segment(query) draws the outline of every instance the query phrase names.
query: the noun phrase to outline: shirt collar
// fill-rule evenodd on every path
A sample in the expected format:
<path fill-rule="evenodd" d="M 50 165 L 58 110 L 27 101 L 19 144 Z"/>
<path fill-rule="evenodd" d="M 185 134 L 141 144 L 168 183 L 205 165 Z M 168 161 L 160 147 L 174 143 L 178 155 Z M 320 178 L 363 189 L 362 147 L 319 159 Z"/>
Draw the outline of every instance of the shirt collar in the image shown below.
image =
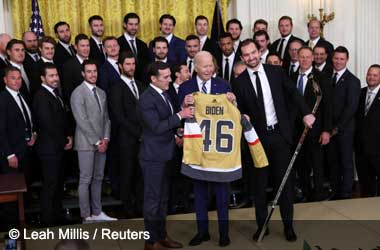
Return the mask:
<path fill-rule="evenodd" d="M 264 68 L 262 63 L 260 61 L 260 64 L 258 68 L 257 67 L 257 72 L 261 73 L 265 73 Z M 250 76 L 253 75 L 253 73 L 256 71 L 250 68 L 247 68 L 247 70 Z"/>
<path fill-rule="evenodd" d="M 173 87 L 177 90 L 180 86 L 180 84 L 178 84 L 175 82 L 173 82 Z"/>
<path fill-rule="evenodd" d="M 98 38 L 92 35 L 91 34 L 91 38 L 96 42 L 98 46 L 101 45 L 102 45 L 102 43 L 101 38 L 99 42 Z"/>
<path fill-rule="evenodd" d="M 286 39 L 284 40 L 288 41 L 292 35 L 291 33 L 285 37 L 281 37 L 281 39 Z"/>
<path fill-rule="evenodd" d="M 15 67 L 20 70 L 21 70 L 22 66 L 22 63 L 21 65 L 16 63 L 12 61 L 9 61 L 11 65 Z"/>
<path fill-rule="evenodd" d="M 319 66 L 316 67 L 321 71 L 323 70 L 326 64 L 326 61 Z"/>
<path fill-rule="evenodd" d="M 196 77 L 198 86 L 199 86 L 204 82 L 205 82 L 205 81 L 202 80 L 198 75 Z M 211 77 L 208 81 L 207 79 L 206 84 L 206 85 L 210 83 L 211 81 Z"/>
<path fill-rule="evenodd" d="M 304 76 L 308 76 L 311 72 L 313 67 L 311 66 L 309 69 L 304 72 L 303 73 L 299 72 L 299 75 L 304 74 L 306 75 Z"/>
<path fill-rule="evenodd" d="M 26 52 L 29 56 L 33 58 L 33 60 L 35 60 L 35 56 L 39 54 L 37 53 L 31 53 L 27 51 Z"/>
<path fill-rule="evenodd" d="M 131 40 L 136 40 L 136 37 L 134 37 L 130 36 L 126 31 L 124 34 L 125 39 L 129 42 Z"/>
<path fill-rule="evenodd" d="M 92 92 L 93 88 L 96 88 L 96 85 L 95 84 L 91 84 L 86 81 L 84 81 L 85 84 Z"/>
<path fill-rule="evenodd" d="M 205 43 L 207 39 L 207 35 L 203 35 L 205 36 L 198 36 L 200 41 L 200 45 L 201 43 L 202 47 Z"/>
<path fill-rule="evenodd" d="M 54 63 L 54 61 L 52 60 L 47 59 L 41 56 L 42 61 L 45 63 L 49 62 L 50 63 Z"/>
<path fill-rule="evenodd" d="M 46 84 L 44 83 L 42 83 L 41 86 L 42 86 L 55 96 L 54 89 Z"/>
<path fill-rule="evenodd" d="M 59 41 L 59 42 L 65 49 L 70 50 L 70 48 L 68 48 L 72 45 L 68 44 L 67 44 L 63 42 L 60 40 Z"/>
<path fill-rule="evenodd" d="M 79 60 L 80 64 L 83 64 L 83 61 L 88 58 L 83 59 L 82 57 L 77 54 L 76 55 L 77 59 Z"/>
<path fill-rule="evenodd" d="M 173 37 L 173 33 L 170 34 L 166 36 L 164 36 L 167 40 L 170 45 L 170 43 Z"/>
<path fill-rule="evenodd" d="M 130 78 L 122 74 L 120 75 L 122 76 L 120 76 L 123 81 L 128 84 L 130 84 L 131 81 L 134 81 L 134 78 Z"/>
<path fill-rule="evenodd" d="M 367 91 L 367 95 L 370 90 L 375 96 L 376 96 L 380 88 L 380 83 L 375 89 L 371 90 L 368 88 Z"/>
<path fill-rule="evenodd" d="M 167 57 L 162 60 L 158 60 L 160 59 L 155 58 L 155 61 L 160 61 L 166 63 L 167 63 Z"/>
<path fill-rule="evenodd" d="M 233 52 L 232 54 L 231 52 L 231 56 L 230 54 L 227 58 L 224 54 L 223 56 L 223 60 L 226 60 L 224 59 L 228 58 L 229 62 L 233 62 L 231 61 L 233 60 L 235 56 L 235 52 Z"/>
<path fill-rule="evenodd" d="M 295 61 L 297 62 L 290 62 L 290 67 L 292 64 L 293 66 L 294 64 L 296 69 L 299 65 L 299 61 Z"/>
<path fill-rule="evenodd" d="M 162 95 L 164 91 L 157 87 L 151 83 L 150 82 L 150 86 L 157 92 L 162 96 Z"/>
<path fill-rule="evenodd" d="M 0 58 L 4 61 L 6 61 L 6 56 L 2 54 L 0 54 Z"/>
<path fill-rule="evenodd" d="M 310 41 L 312 41 L 314 45 L 315 46 L 318 42 L 320 38 L 320 36 L 318 36 L 318 37 L 314 39 L 310 39 Z"/>
<path fill-rule="evenodd" d="M 339 71 L 335 71 L 335 69 L 333 73 L 335 73 L 333 74 L 337 73 L 337 78 L 340 78 L 344 73 L 347 69 L 346 67 L 342 69 Z"/>
<path fill-rule="evenodd" d="M 113 59 L 114 58 L 107 57 L 107 62 L 108 60 L 110 64 L 114 66 L 114 65 L 118 63 L 117 60 Z"/>
<path fill-rule="evenodd" d="M 7 91 L 15 98 L 17 97 L 20 92 L 18 91 L 13 90 L 7 86 L 6 87 Z"/>

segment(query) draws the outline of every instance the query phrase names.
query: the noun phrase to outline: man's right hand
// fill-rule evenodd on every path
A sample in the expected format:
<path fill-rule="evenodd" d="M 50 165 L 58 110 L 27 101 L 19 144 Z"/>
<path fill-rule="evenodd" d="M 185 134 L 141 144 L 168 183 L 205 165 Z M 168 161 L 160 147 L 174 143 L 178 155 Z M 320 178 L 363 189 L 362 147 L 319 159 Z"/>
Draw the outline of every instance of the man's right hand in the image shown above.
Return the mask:
<path fill-rule="evenodd" d="M 8 159 L 8 163 L 11 168 L 16 168 L 17 170 L 18 166 L 18 158 L 15 156 L 13 156 Z"/>
<path fill-rule="evenodd" d="M 187 95 L 186 95 L 184 99 L 183 104 L 185 107 L 190 105 L 194 105 L 194 99 L 193 94 L 189 94 Z"/>
<path fill-rule="evenodd" d="M 189 106 L 184 108 L 178 113 L 180 115 L 182 119 L 193 118 L 194 114 L 194 108 L 193 106 Z"/>

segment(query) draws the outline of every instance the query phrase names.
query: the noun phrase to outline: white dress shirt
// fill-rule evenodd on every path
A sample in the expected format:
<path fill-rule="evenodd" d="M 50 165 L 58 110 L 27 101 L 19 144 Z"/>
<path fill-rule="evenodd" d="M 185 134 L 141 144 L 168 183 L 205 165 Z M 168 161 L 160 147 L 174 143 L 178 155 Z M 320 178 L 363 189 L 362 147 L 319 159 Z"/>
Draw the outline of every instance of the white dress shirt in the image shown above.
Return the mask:
<path fill-rule="evenodd" d="M 303 79 L 303 87 L 302 94 L 306 93 L 305 92 L 306 87 L 308 79 L 308 75 L 311 73 L 312 69 L 312 67 L 309 68 L 309 69 L 302 73 L 303 72 L 299 71 L 299 74 L 297 78 L 297 90 L 298 88 L 298 84 L 300 80 L 302 74 L 304 74 Z"/>
<path fill-rule="evenodd" d="M 343 69 L 339 71 L 335 71 L 334 69 L 333 74 L 333 76 L 336 72 L 337 73 L 337 77 L 336 82 L 335 84 L 339 82 L 340 79 L 347 69 L 346 67 L 344 68 Z"/>
<path fill-rule="evenodd" d="M 67 50 L 70 55 L 74 56 L 72 53 L 72 51 L 70 49 L 71 44 L 67 44 L 61 41 L 61 40 L 57 41 Z"/>
<path fill-rule="evenodd" d="M 234 46 L 233 44 L 234 48 L 235 53 L 239 51 L 238 50 L 240 44 L 240 40 L 236 40 L 235 42 L 234 40 Z"/>
<path fill-rule="evenodd" d="M 371 91 L 368 87 L 366 97 L 366 102 L 365 102 L 366 104 L 370 95 L 369 94 L 370 91 L 372 93 L 370 103 L 370 108 L 372 104 L 375 99 L 376 96 L 380 88 L 380 85 L 377 86 L 377 87 L 372 90 Z"/>
<path fill-rule="evenodd" d="M 170 43 L 173 37 L 173 33 L 170 34 L 166 36 L 164 36 L 170 45 Z"/>
<path fill-rule="evenodd" d="M 326 60 L 325 62 L 320 65 L 321 66 L 316 66 L 317 69 L 322 72 L 326 64 Z"/>
<path fill-rule="evenodd" d="M 200 44 L 200 50 L 203 50 L 203 47 L 207 39 L 207 35 L 203 35 L 205 36 L 200 37 L 202 36 L 199 36 Z"/>
<path fill-rule="evenodd" d="M 137 50 L 136 37 L 131 36 L 127 33 L 125 31 L 124 35 L 125 39 L 126 39 L 131 49 L 134 47 L 136 51 L 137 54 L 138 52 Z M 134 46 L 133 46 L 132 45 L 130 41 L 130 40 L 134 40 Z M 133 53 L 133 50 L 132 51 Z"/>
<path fill-rule="evenodd" d="M 50 60 L 42 56 L 41 57 L 42 61 L 45 63 L 53 63 L 54 65 L 54 61 L 52 60 Z"/>
<path fill-rule="evenodd" d="M 317 38 L 313 39 L 309 39 L 309 44 L 308 45 L 311 49 L 311 47 L 310 45 L 312 41 L 313 45 L 312 50 L 314 48 L 320 39 L 319 35 Z"/>
<path fill-rule="evenodd" d="M 117 60 L 115 60 L 109 57 L 107 57 L 107 61 L 111 64 L 118 74 L 120 75 L 120 71 L 119 69 Z"/>
<path fill-rule="evenodd" d="M 202 89 L 203 83 L 206 82 L 202 80 L 202 78 L 201 80 L 197 74 L 196 78 L 198 86 L 200 92 L 202 92 Z M 211 79 L 207 80 L 205 85 L 207 90 L 207 94 L 210 94 L 211 92 Z"/>
<path fill-rule="evenodd" d="M 260 60 L 262 64 L 265 64 L 266 62 L 267 55 L 269 54 L 269 50 L 267 49 L 266 51 L 261 54 Z"/>
<path fill-rule="evenodd" d="M 127 76 L 123 75 L 121 75 L 121 79 L 124 81 L 131 91 L 136 98 L 137 99 L 139 99 L 139 93 L 135 80 L 132 78 L 128 78 Z"/>
<path fill-rule="evenodd" d="M 235 52 L 233 52 L 230 56 L 226 57 L 224 54 L 222 57 L 222 72 L 224 77 L 225 66 L 226 62 L 226 58 L 228 58 L 229 68 L 229 78 L 228 76 L 229 80 L 232 74 L 233 65 L 235 56 Z"/>

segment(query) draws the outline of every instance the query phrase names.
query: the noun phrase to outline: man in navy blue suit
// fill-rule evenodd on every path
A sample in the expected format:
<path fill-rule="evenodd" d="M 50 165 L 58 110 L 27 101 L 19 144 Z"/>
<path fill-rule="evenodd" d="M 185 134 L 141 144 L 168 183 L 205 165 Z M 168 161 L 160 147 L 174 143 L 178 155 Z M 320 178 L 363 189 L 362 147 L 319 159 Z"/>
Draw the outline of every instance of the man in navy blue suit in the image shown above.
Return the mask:
<path fill-rule="evenodd" d="M 199 180 L 194 176 L 188 176 L 193 178 L 196 216 L 197 220 L 198 232 L 189 243 L 190 246 L 195 246 L 200 244 L 204 241 L 208 241 L 210 237 L 208 230 L 207 200 L 208 188 L 211 185 L 216 195 L 216 198 L 218 214 L 218 220 L 220 237 L 219 242 L 219 246 L 226 246 L 230 244 L 230 240 L 228 234 L 228 218 L 229 184 L 228 182 L 215 182 Z M 179 99 L 184 107 L 194 104 L 194 98 L 192 93 L 199 91 L 206 94 L 222 94 L 227 93 L 227 97 L 229 101 L 234 102 L 236 97 L 230 92 L 230 88 L 225 81 L 212 77 L 214 70 L 214 66 L 212 56 L 208 51 L 200 51 L 194 58 L 195 71 L 197 72 L 197 76 L 181 84 L 179 90 Z"/>
<path fill-rule="evenodd" d="M 169 45 L 168 60 L 171 62 L 177 63 L 181 63 L 186 60 L 185 42 L 184 41 L 173 34 L 176 23 L 176 19 L 171 15 L 169 14 L 165 14 L 160 17 L 159 21 L 160 25 L 160 30 L 162 34 L 163 37 L 168 41 Z M 151 54 L 151 58 L 154 58 L 153 51 L 153 46 L 152 41 L 149 45 L 150 50 Z"/>
<path fill-rule="evenodd" d="M 151 83 L 147 89 L 140 97 L 137 106 L 137 113 L 142 126 L 142 141 L 140 146 L 139 159 L 143 174 L 144 182 L 144 210 L 143 208 L 145 229 L 149 232 L 150 236 L 145 245 L 145 250 L 152 249 L 157 250 L 171 248 L 181 248 L 182 244 L 174 241 L 167 235 L 166 228 L 166 219 L 168 200 L 168 188 L 169 184 L 168 175 L 168 163 L 173 157 L 175 146 L 175 129 L 181 125 L 181 120 L 193 117 L 193 107 L 187 107 L 176 113 L 168 97 L 167 91 L 171 80 L 171 74 L 169 65 L 162 62 L 153 62 L 148 68 L 148 77 Z"/>

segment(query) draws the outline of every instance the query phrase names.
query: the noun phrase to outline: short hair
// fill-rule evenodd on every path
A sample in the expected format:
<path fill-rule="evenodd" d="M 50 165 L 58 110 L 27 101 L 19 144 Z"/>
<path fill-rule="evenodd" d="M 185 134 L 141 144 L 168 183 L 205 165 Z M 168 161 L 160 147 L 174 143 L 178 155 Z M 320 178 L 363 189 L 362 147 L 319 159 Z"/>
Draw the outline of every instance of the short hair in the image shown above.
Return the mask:
<path fill-rule="evenodd" d="M 196 40 L 200 41 L 199 37 L 193 34 L 188 35 L 185 40 L 185 41 Z"/>
<path fill-rule="evenodd" d="M 16 39 L 12 39 L 7 43 L 6 48 L 6 50 L 10 50 L 12 49 L 14 45 L 18 44 L 22 44 L 24 47 L 25 49 L 25 43 L 21 40 Z"/>
<path fill-rule="evenodd" d="M 165 38 L 161 36 L 157 36 L 159 37 L 155 37 L 152 42 L 153 43 L 153 47 L 155 47 L 157 42 L 163 42 L 167 44 L 167 47 L 169 47 L 169 43 L 166 38 Z"/>
<path fill-rule="evenodd" d="M 235 19 L 230 19 L 226 24 L 226 30 L 228 30 L 229 26 L 232 24 L 238 24 L 241 31 L 243 28 L 243 27 L 241 23 L 238 19 L 234 18 Z"/>
<path fill-rule="evenodd" d="M 280 17 L 280 18 L 278 22 L 278 26 L 282 20 L 289 20 L 292 26 L 293 26 L 293 22 L 291 17 L 289 16 L 284 16 Z"/>
<path fill-rule="evenodd" d="M 161 25 L 164 19 L 169 19 L 173 21 L 173 26 L 177 25 L 176 24 L 176 19 L 174 18 L 175 17 L 169 14 L 164 14 L 160 17 L 159 22 Z"/>
<path fill-rule="evenodd" d="M 266 20 L 262 19 L 257 19 L 254 23 L 254 27 L 258 24 L 263 24 L 268 27 L 268 22 Z"/>
<path fill-rule="evenodd" d="M 327 49 L 326 46 L 319 44 L 320 45 L 315 45 L 313 49 L 313 53 L 315 49 L 318 48 L 322 48 L 326 51 L 324 52 L 327 53 Z"/>
<path fill-rule="evenodd" d="M 21 70 L 13 66 L 8 66 L 4 68 L 4 76 L 6 76 L 11 72 L 17 71 L 18 72 L 21 74 Z"/>
<path fill-rule="evenodd" d="M 81 71 L 84 72 L 85 70 L 85 66 L 88 65 L 95 65 L 98 69 L 97 62 L 91 59 L 85 59 L 82 64 L 81 67 Z"/>
<path fill-rule="evenodd" d="M 128 19 L 138 19 L 138 23 L 140 22 L 140 18 L 139 17 L 136 13 L 132 12 L 128 13 L 124 16 L 123 22 L 126 24 L 128 23 Z"/>
<path fill-rule="evenodd" d="M 102 42 L 103 42 L 103 44 L 104 46 L 106 42 L 112 40 L 116 40 L 117 42 L 117 38 L 114 36 L 108 36 L 104 38 Z"/>
<path fill-rule="evenodd" d="M 57 22 L 54 26 L 54 32 L 57 33 L 59 32 L 57 31 L 60 26 L 67 25 L 70 30 L 70 26 L 67 22 L 63 21 L 61 21 Z"/>
<path fill-rule="evenodd" d="M 280 60 L 278 61 L 282 61 L 280 54 L 276 52 L 269 52 L 266 58 L 266 62 L 270 56 L 275 56 Z"/>
<path fill-rule="evenodd" d="M 242 47 L 244 47 L 252 43 L 256 46 L 257 50 L 261 50 L 259 49 L 261 48 L 258 42 L 252 39 L 248 38 L 249 39 L 246 39 L 241 42 L 240 48 L 240 52 L 242 55 Z"/>
<path fill-rule="evenodd" d="M 90 250 L 90 248 L 88 244 L 85 240 L 81 239 L 74 240 L 68 239 L 64 240 L 62 240 L 58 242 L 54 249 L 55 250 Z"/>
<path fill-rule="evenodd" d="M 349 58 L 349 52 L 347 48 L 343 46 L 338 46 L 334 51 L 334 53 L 332 54 L 339 53 L 344 53 L 348 56 L 346 57 Z"/>
<path fill-rule="evenodd" d="M 198 15 L 195 19 L 195 24 L 200 20 L 206 20 L 208 24 L 208 18 L 206 16 L 202 15 Z"/>
<path fill-rule="evenodd" d="M 270 38 L 267 32 L 263 30 L 258 30 L 260 31 L 255 32 L 253 36 L 254 41 L 255 40 L 257 36 L 262 36 L 264 35 L 267 41 L 268 40 L 269 42 Z"/>
<path fill-rule="evenodd" d="M 40 75 L 46 76 L 47 70 L 50 69 L 57 69 L 58 72 L 58 69 L 56 65 L 52 63 L 48 62 L 46 63 L 44 63 L 40 72 Z"/>
<path fill-rule="evenodd" d="M 317 21 L 319 24 L 320 28 L 322 28 L 322 24 L 321 23 L 318 19 L 314 18 L 312 18 L 307 24 L 308 29 L 311 23 L 312 22 Z"/>
<path fill-rule="evenodd" d="M 298 55 L 302 50 L 307 50 L 311 52 L 313 55 L 313 50 L 308 46 L 303 46 L 297 51 Z"/>
<path fill-rule="evenodd" d="M 97 20 L 103 21 L 103 18 L 101 16 L 97 15 L 92 15 L 94 16 L 91 16 L 88 20 L 89 25 L 91 25 L 92 21 Z"/>
<path fill-rule="evenodd" d="M 183 67 L 187 67 L 187 65 L 184 61 L 183 63 L 175 64 L 175 65 L 171 67 L 171 76 L 174 82 L 175 78 L 176 80 L 176 75 L 174 74 L 179 73 L 180 73 L 180 72 L 182 68 Z"/>
<path fill-rule="evenodd" d="M 150 82 L 152 76 L 156 76 L 156 78 L 159 74 L 159 70 L 164 70 L 171 67 L 170 66 L 170 65 L 166 63 L 160 61 L 156 61 L 149 64 L 147 71 L 147 76 Z"/>
<path fill-rule="evenodd" d="M 125 59 L 129 58 L 133 58 L 136 59 L 134 54 L 132 53 L 134 52 L 128 51 L 122 51 L 119 55 L 118 60 L 118 64 L 123 64 L 125 60 Z M 136 63 L 136 60 L 135 61 Z"/>
<path fill-rule="evenodd" d="M 57 43 L 56 42 L 53 37 L 49 36 L 45 36 L 41 38 L 38 42 L 38 45 L 41 49 L 43 44 L 44 43 L 49 43 L 53 45 L 55 47 Z"/>
<path fill-rule="evenodd" d="M 75 36 L 75 45 L 78 45 L 79 41 L 84 40 L 89 40 L 88 36 L 85 34 L 81 33 Z"/>
<path fill-rule="evenodd" d="M 232 39 L 230 40 L 233 40 L 232 35 L 230 32 L 225 32 L 221 34 L 220 35 L 218 39 L 219 40 L 223 39 L 224 38 L 228 38 L 228 37 Z"/>
<path fill-rule="evenodd" d="M 369 69 L 372 68 L 376 68 L 380 70 L 380 65 L 378 64 L 372 64 L 369 68 Z"/>
<path fill-rule="evenodd" d="M 289 47 L 290 49 L 290 45 L 294 43 L 297 43 L 301 45 L 302 48 L 304 46 L 304 42 L 298 39 L 296 39 L 292 41 L 289 43 Z"/>

